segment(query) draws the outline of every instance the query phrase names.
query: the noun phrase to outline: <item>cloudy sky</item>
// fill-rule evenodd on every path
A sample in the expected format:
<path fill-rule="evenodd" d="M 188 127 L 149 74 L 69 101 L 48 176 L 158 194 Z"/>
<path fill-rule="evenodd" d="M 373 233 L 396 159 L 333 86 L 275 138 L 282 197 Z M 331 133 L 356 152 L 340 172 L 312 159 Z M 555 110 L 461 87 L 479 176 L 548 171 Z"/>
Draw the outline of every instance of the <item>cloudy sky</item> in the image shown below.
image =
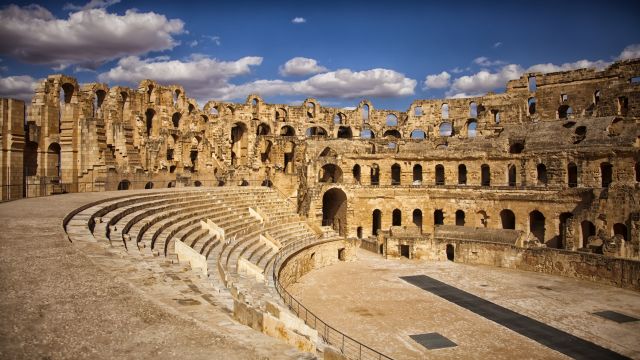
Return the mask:
<path fill-rule="evenodd" d="M 71 0 L 61 1 L 3 3 L 0 7 L 0 96 L 28 99 L 38 80 L 52 73 L 64 73 L 78 78 L 80 82 L 105 82 L 111 85 L 135 85 L 142 79 L 153 79 L 165 84 L 180 84 L 202 105 L 209 99 L 243 101 L 248 93 L 258 93 L 270 103 L 300 104 L 306 97 L 317 97 L 324 106 L 353 107 L 364 97 L 372 100 L 376 108 L 405 110 L 414 99 L 470 96 L 503 91 L 505 83 L 526 71 L 550 72 L 585 67 L 602 68 L 616 60 L 640 57 L 640 1 L 527 1 L 482 2 L 466 1 L 263 1 L 193 1 Z"/>

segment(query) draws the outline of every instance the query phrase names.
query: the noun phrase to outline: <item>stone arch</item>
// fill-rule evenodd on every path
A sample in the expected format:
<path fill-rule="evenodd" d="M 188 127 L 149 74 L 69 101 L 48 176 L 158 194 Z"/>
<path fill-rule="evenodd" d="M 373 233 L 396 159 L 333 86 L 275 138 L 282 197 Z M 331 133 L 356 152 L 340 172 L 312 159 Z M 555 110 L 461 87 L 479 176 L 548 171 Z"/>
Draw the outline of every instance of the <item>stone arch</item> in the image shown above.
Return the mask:
<path fill-rule="evenodd" d="M 441 119 L 449 119 L 449 106 L 447 103 L 443 103 L 441 107 Z"/>
<path fill-rule="evenodd" d="M 339 188 L 332 188 L 324 193 L 322 203 L 323 203 L 322 210 L 322 226 L 330 226 L 342 236 L 346 236 L 347 232 L 346 219 L 347 221 L 347 197 L 344 191 Z"/>
<path fill-rule="evenodd" d="M 356 184 L 360 184 L 361 180 L 361 168 L 359 164 L 355 164 L 352 169 L 352 176 L 353 174 L 354 181 Z"/>
<path fill-rule="evenodd" d="M 180 122 L 182 115 L 180 112 L 176 112 L 172 115 L 172 119 L 173 127 L 177 129 L 180 125 Z"/>
<path fill-rule="evenodd" d="M 360 138 L 367 139 L 374 139 L 375 137 L 375 133 L 370 129 L 363 129 L 360 134 Z"/>
<path fill-rule="evenodd" d="M 445 185 L 445 170 L 443 165 L 438 163 L 435 167 L 435 185 Z"/>
<path fill-rule="evenodd" d="M 392 226 L 401 226 L 402 224 L 402 212 L 401 210 L 396 208 L 396 209 L 393 210 L 392 215 Z"/>
<path fill-rule="evenodd" d="M 247 165 L 248 150 L 248 146 L 247 125 L 242 122 L 236 122 L 231 128 L 231 153 L 232 165 Z"/>
<path fill-rule="evenodd" d="M 398 139 L 402 138 L 400 131 L 396 129 L 388 129 L 383 133 L 383 137 L 392 137 L 396 139 Z"/>
<path fill-rule="evenodd" d="M 573 214 L 570 212 L 564 212 L 559 215 L 559 236 L 555 238 L 554 237 L 555 241 L 551 241 L 547 246 L 560 249 L 568 248 L 567 244 L 568 236 L 574 231 L 570 227 L 573 223 Z"/>
<path fill-rule="evenodd" d="M 292 126 L 286 125 L 280 128 L 280 135 L 283 136 L 294 136 L 296 135 L 296 131 L 295 130 Z"/>
<path fill-rule="evenodd" d="M 420 129 L 414 129 L 410 134 L 410 138 L 416 140 L 422 140 L 426 139 L 426 133 L 424 130 Z"/>
<path fill-rule="evenodd" d="M 266 123 L 262 122 L 257 126 L 256 133 L 257 136 L 265 135 L 269 135 L 271 131 L 270 126 Z"/>
<path fill-rule="evenodd" d="M 379 166 L 375 163 L 371 165 L 370 178 L 371 185 L 379 185 L 379 175 L 380 177 Z"/>
<path fill-rule="evenodd" d="M 539 210 L 535 210 L 529 213 L 529 229 L 530 233 L 542 243 L 545 243 L 545 234 L 546 230 L 545 225 L 545 217 Z"/>
<path fill-rule="evenodd" d="M 541 163 L 536 166 L 537 178 L 538 185 L 545 186 L 549 185 L 548 184 L 548 178 L 546 165 L 542 163 Z"/>
<path fill-rule="evenodd" d="M 455 249 L 453 245 L 451 244 L 447 244 L 445 249 L 447 260 L 452 261 L 452 262 L 455 261 Z"/>
<path fill-rule="evenodd" d="M 490 166 L 487 164 L 482 164 L 481 167 L 481 186 L 491 186 L 491 175 Z"/>
<path fill-rule="evenodd" d="M 458 169 L 458 185 L 466 185 L 467 183 L 467 169 L 465 164 L 459 164 Z"/>
<path fill-rule="evenodd" d="M 612 183 L 613 179 L 613 165 L 608 162 L 603 162 L 600 164 L 601 182 L 601 187 L 604 188 L 608 188 L 611 183 Z"/>
<path fill-rule="evenodd" d="M 444 225 L 444 214 L 442 209 L 435 209 L 433 215 L 434 221 L 434 225 Z"/>
<path fill-rule="evenodd" d="M 398 126 L 398 117 L 394 114 L 388 114 L 386 118 L 386 124 L 387 126 L 391 126 L 393 127 Z"/>
<path fill-rule="evenodd" d="M 117 190 L 129 190 L 131 184 L 129 180 L 123 179 L 125 180 L 122 180 L 118 183 Z"/>
<path fill-rule="evenodd" d="M 508 186 L 513 187 L 515 187 L 517 183 L 517 170 L 515 165 L 513 164 L 509 164 L 508 167 L 507 172 L 507 176 Z"/>
<path fill-rule="evenodd" d="M 527 104 L 528 114 L 530 115 L 534 115 L 536 112 L 536 104 L 537 102 L 535 97 L 530 97 L 529 99 L 528 97 Z"/>
<path fill-rule="evenodd" d="M 447 121 L 443 122 L 439 125 L 439 135 L 442 137 L 449 137 L 453 135 L 453 126 L 451 122 L 445 122 Z"/>
<path fill-rule="evenodd" d="M 382 214 L 381 210 L 377 209 L 375 209 L 372 214 L 372 235 L 376 236 L 381 228 L 381 224 Z"/>
<path fill-rule="evenodd" d="M 311 126 L 305 131 L 305 135 L 308 137 L 315 136 L 327 136 L 327 130 L 320 126 Z"/>
<path fill-rule="evenodd" d="M 412 213 L 412 220 L 413 224 L 421 230 L 422 228 L 423 217 L 421 209 L 414 209 Z"/>
<path fill-rule="evenodd" d="M 46 176 L 51 177 L 61 177 L 61 148 L 58 143 L 54 142 L 49 145 L 47 149 L 46 162 Z"/>
<path fill-rule="evenodd" d="M 413 175 L 412 180 L 413 178 L 413 183 L 414 185 L 418 185 L 422 183 L 423 178 L 422 171 L 422 165 L 420 164 L 415 164 L 413 167 L 413 172 L 412 170 Z"/>
<path fill-rule="evenodd" d="M 353 135 L 352 132 L 351 127 L 347 126 L 340 126 L 338 129 L 337 134 L 337 138 L 346 139 L 351 139 Z"/>
<path fill-rule="evenodd" d="M 571 162 L 567 165 L 567 183 L 568 187 L 577 187 L 578 183 L 578 171 L 577 166 L 575 163 Z"/>
<path fill-rule="evenodd" d="M 465 226 L 466 221 L 465 218 L 465 211 L 458 209 L 455 214 L 455 218 L 456 226 Z"/>
<path fill-rule="evenodd" d="M 152 133 L 155 126 L 154 125 L 155 110 L 148 108 L 145 113 L 145 117 L 146 131 L 147 136 L 151 136 Z"/>
<path fill-rule="evenodd" d="M 278 121 L 284 122 L 287 121 L 287 111 L 283 108 L 278 108 L 275 113 L 275 120 Z"/>
<path fill-rule="evenodd" d="M 594 224 L 590 221 L 586 220 L 583 220 L 580 225 L 581 225 L 582 244 L 582 248 L 586 248 L 588 245 L 589 238 L 596 235 L 596 228 Z"/>
<path fill-rule="evenodd" d="M 621 223 L 615 223 L 613 226 L 612 231 L 613 229 L 613 236 L 618 235 L 622 236 L 625 241 L 628 241 L 628 230 L 626 225 Z"/>
<path fill-rule="evenodd" d="M 469 117 L 473 118 L 477 118 L 478 114 L 478 106 L 476 102 L 475 101 L 471 101 L 469 105 Z"/>
<path fill-rule="evenodd" d="M 401 167 L 398 163 L 394 163 L 391 167 L 391 185 L 400 185 L 401 183 Z"/>
<path fill-rule="evenodd" d="M 293 174 L 295 171 L 295 165 L 294 161 L 295 157 L 295 145 L 296 144 L 291 141 L 287 141 L 285 145 L 284 150 L 284 167 L 285 173 L 289 174 Z"/>
<path fill-rule="evenodd" d="M 325 183 L 338 183 L 342 182 L 342 171 L 340 167 L 334 164 L 325 164 L 320 170 L 318 180 L 318 182 Z"/>
<path fill-rule="evenodd" d="M 153 189 L 154 185 L 154 183 L 150 181 L 146 183 L 144 188 L 147 189 Z"/>
<path fill-rule="evenodd" d="M 500 217 L 501 221 L 502 229 L 515 229 L 516 227 L 516 219 L 515 215 L 512 210 L 508 209 L 503 209 L 500 213 Z"/>
<path fill-rule="evenodd" d="M 336 151 L 330 147 L 325 147 L 321 153 L 320 152 L 319 157 L 337 157 L 338 155 Z"/>
<path fill-rule="evenodd" d="M 470 138 L 475 138 L 477 134 L 477 127 L 478 123 L 477 120 L 473 119 L 471 119 L 467 121 L 466 125 L 466 129 L 467 137 Z"/>

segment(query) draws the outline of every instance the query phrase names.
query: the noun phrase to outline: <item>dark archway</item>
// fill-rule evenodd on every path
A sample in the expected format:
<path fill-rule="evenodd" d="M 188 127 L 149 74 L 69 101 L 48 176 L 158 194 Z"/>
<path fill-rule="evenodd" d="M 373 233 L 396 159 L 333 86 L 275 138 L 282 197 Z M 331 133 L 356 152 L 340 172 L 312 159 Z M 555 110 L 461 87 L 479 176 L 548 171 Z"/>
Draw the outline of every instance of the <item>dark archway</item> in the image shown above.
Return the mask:
<path fill-rule="evenodd" d="M 372 163 L 370 174 L 370 181 L 371 185 L 379 185 L 379 169 L 378 165 L 374 163 L 373 165 Z"/>
<path fill-rule="evenodd" d="M 121 180 L 118 185 L 117 190 L 129 190 L 131 184 L 130 181 L 126 180 Z"/>
<path fill-rule="evenodd" d="M 435 185 L 445 185 L 445 179 L 444 166 L 440 164 L 437 164 L 435 168 Z"/>
<path fill-rule="evenodd" d="M 617 223 L 613 225 L 613 231 L 614 235 L 621 235 L 625 241 L 628 241 L 628 232 L 627 227 L 625 224 L 619 223 Z"/>
<path fill-rule="evenodd" d="M 588 241 L 589 237 L 593 236 L 596 234 L 596 230 L 595 225 L 591 222 L 587 220 L 585 220 L 581 222 L 582 242 L 582 247 L 585 248 L 588 246 Z"/>
<path fill-rule="evenodd" d="M 414 185 L 418 185 L 422 183 L 423 178 L 422 173 L 422 166 L 419 164 L 415 164 L 413 168 L 413 183 Z"/>
<path fill-rule="evenodd" d="M 537 170 L 537 177 L 538 185 L 546 186 L 548 183 L 548 178 L 546 165 L 542 164 L 538 164 L 536 168 Z"/>
<path fill-rule="evenodd" d="M 422 211 L 419 209 L 414 209 L 412 214 L 412 218 L 413 224 L 417 226 L 421 231 L 422 228 L 422 223 L 423 219 Z"/>
<path fill-rule="evenodd" d="M 545 219 L 544 215 L 540 212 L 535 210 L 529 214 L 530 228 L 530 233 L 538 239 L 541 243 L 545 243 Z"/>
<path fill-rule="evenodd" d="M 508 168 L 508 185 L 511 187 L 515 187 L 517 183 L 516 181 L 517 175 L 516 169 L 515 165 L 509 165 Z"/>
<path fill-rule="evenodd" d="M 57 143 L 52 143 L 48 146 L 47 153 L 47 159 L 46 176 L 51 177 L 61 177 L 61 146 Z"/>
<path fill-rule="evenodd" d="M 434 212 L 434 225 L 444 225 L 444 215 L 442 210 L 440 209 L 436 209 Z"/>
<path fill-rule="evenodd" d="M 446 252 L 447 260 L 452 261 L 456 260 L 455 259 L 455 249 L 453 245 L 451 244 L 447 244 L 446 247 Z"/>
<path fill-rule="evenodd" d="M 377 209 L 373 211 L 372 216 L 372 232 L 373 236 L 378 235 L 379 231 L 381 228 L 381 222 L 382 214 L 381 210 Z"/>
<path fill-rule="evenodd" d="M 463 210 L 457 210 L 455 214 L 456 222 L 456 226 L 464 226 L 465 224 L 465 214 Z"/>
<path fill-rule="evenodd" d="M 402 224 L 402 214 L 401 210 L 398 209 L 394 209 L 392 213 L 392 226 L 401 226 Z"/>
<path fill-rule="evenodd" d="M 462 164 L 461 163 L 458 167 L 458 184 L 461 185 L 466 185 L 467 183 L 467 172 L 466 165 Z"/>
<path fill-rule="evenodd" d="M 346 194 L 341 189 L 333 188 L 326 192 L 323 196 L 322 221 L 322 226 L 330 226 L 342 236 L 346 236 L 347 233 L 346 228 L 347 200 Z"/>
<path fill-rule="evenodd" d="M 604 162 L 600 164 L 601 176 L 601 184 L 603 188 L 607 188 L 612 183 L 613 179 L 613 167 L 610 163 L 606 162 Z"/>
<path fill-rule="evenodd" d="M 354 181 L 356 184 L 360 184 L 361 180 L 361 169 L 360 165 L 356 164 L 352 169 L 352 173 L 354 180 Z"/>
<path fill-rule="evenodd" d="M 340 126 L 337 133 L 337 138 L 344 139 L 351 139 L 353 135 L 352 136 L 352 131 L 350 127 L 346 126 Z"/>
<path fill-rule="evenodd" d="M 401 168 L 399 164 L 396 163 L 392 165 L 391 170 L 391 185 L 400 185 L 401 183 Z"/>
<path fill-rule="evenodd" d="M 231 146 L 232 152 L 236 156 L 232 158 L 232 165 L 246 165 L 247 161 L 247 152 L 248 144 L 247 127 L 244 123 L 238 122 L 233 125 L 231 129 Z"/>
<path fill-rule="evenodd" d="M 257 128 L 256 133 L 257 136 L 269 135 L 271 130 L 269 125 L 265 123 L 260 123 Z"/>
<path fill-rule="evenodd" d="M 481 186 L 490 186 L 491 184 L 491 176 L 490 169 L 489 165 L 485 164 L 484 164 L 482 165 L 481 166 Z"/>
<path fill-rule="evenodd" d="M 557 240 L 549 242 L 548 246 L 554 248 L 563 249 L 567 247 L 567 241 L 566 237 L 569 230 L 572 230 L 567 228 L 573 222 L 569 220 L 572 220 L 573 214 L 569 212 L 565 212 L 560 214 L 559 219 L 559 236 L 553 239 Z"/>
<path fill-rule="evenodd" d="M 578 172 L 577 167 L 575 163 L 572 162 L 568 164 L 567 169 L 567 177 L 568 187 L 577 187 L 578 183 Z"/>
<path fill-rule="evenodd" d="M 342 182 L 342 171 L 340 167 L 334 164 L 326 164 L 321 168 L 318 181 L 324 183 L 338 183 Z"/>
<path fill-rule="evenodd" d="M 296 136 L 294 128 L 292 126 L 286 125 L 287 126 L 283 126 L 280 130 L 280 135 L 283 136 Z"/>
<path fill-rule="evenodd" d="M 514 213 L 510 210 L 509 209 L 505 209 L 500 212 L 501 223 L 503 229 L 515 229 L 516 221 Z"/>
<path fill-rule="evenodd" d="M 148 182 L 146 183 L 144 188 L 147 189 L 153 189 L 154 183 L 152 182 Z"/>

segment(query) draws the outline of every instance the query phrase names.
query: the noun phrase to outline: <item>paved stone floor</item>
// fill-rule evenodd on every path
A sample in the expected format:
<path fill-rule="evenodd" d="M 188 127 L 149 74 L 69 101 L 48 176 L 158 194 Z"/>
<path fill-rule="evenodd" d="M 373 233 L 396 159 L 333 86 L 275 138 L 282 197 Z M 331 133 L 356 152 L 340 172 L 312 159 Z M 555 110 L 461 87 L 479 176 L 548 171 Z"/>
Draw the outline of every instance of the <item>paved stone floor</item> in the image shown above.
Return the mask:
<path fill-rule="evenodd" d="M 311 272 L 290 288 L 291 293 L 326 322 L 349 335 L 396 359 L 440 358 L 445 359 L 562 359 L 566 356 L 453 303 L 400 279 L 401 276 L 426 275 L 503 307 L 628 357 L 640 359 L 640 321 L 620 323 L 594 315 L 594 312 L 611 310 L 640 319 L 640 293 L 584 281 L 535 273 L 446 262 L 398 260 L 385 260 L 377 255 L 359 249 L 357 261 L 341 263 Z M 429 350 L 412 340 L 409 336 L 436 332 L 458 345 L 454 347 Z"/>
<path fill-rule="evenodd" d="M 201 300 L 195 302 L 185 283 L 178 284 L 142 262 L 130 261 L 128 257 L 98 243 L 72 244 L 67 240 L 62 227 L 62 219 L 70 211 L 86 203 L 109 197 L 135 193 L 125 192 L 70 194 L 0 203 L 0 359 L 271 359 L 309 358 L 309 354 L 302 354 L 284 343 L 261 334 L 233 321 L 222 306 L 216 306 Z"/>

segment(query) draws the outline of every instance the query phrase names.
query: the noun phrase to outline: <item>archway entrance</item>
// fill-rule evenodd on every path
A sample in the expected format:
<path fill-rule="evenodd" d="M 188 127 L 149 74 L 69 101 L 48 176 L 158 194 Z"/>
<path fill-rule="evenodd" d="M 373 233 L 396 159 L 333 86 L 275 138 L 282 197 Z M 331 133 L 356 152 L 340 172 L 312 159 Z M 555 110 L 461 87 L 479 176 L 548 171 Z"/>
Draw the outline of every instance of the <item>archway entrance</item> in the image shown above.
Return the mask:
<path fill-rule="evenodd" d="M 372 218 L 372 235 L 376 236 L 381 228 L 381 217 L 382 215 L 381 210 L 377 209 L 373 211 Z"/>
<path fill-rule="evenodd" d="M 327 191 L 323 196 L 322 219 L 322 226 L 330 226 L 342 236 L 346 236 L 346 223 L 347 201 L 346 195 L 340 188 L 334 188 Z"/>
<path fill-rule="evenodd" d="M 451 244 L 447 244 L 446 247 L 446 252 L 447 260 L 452 261 L 454 261 L 455 255 L 455 250 L 453 245 Z"/>

